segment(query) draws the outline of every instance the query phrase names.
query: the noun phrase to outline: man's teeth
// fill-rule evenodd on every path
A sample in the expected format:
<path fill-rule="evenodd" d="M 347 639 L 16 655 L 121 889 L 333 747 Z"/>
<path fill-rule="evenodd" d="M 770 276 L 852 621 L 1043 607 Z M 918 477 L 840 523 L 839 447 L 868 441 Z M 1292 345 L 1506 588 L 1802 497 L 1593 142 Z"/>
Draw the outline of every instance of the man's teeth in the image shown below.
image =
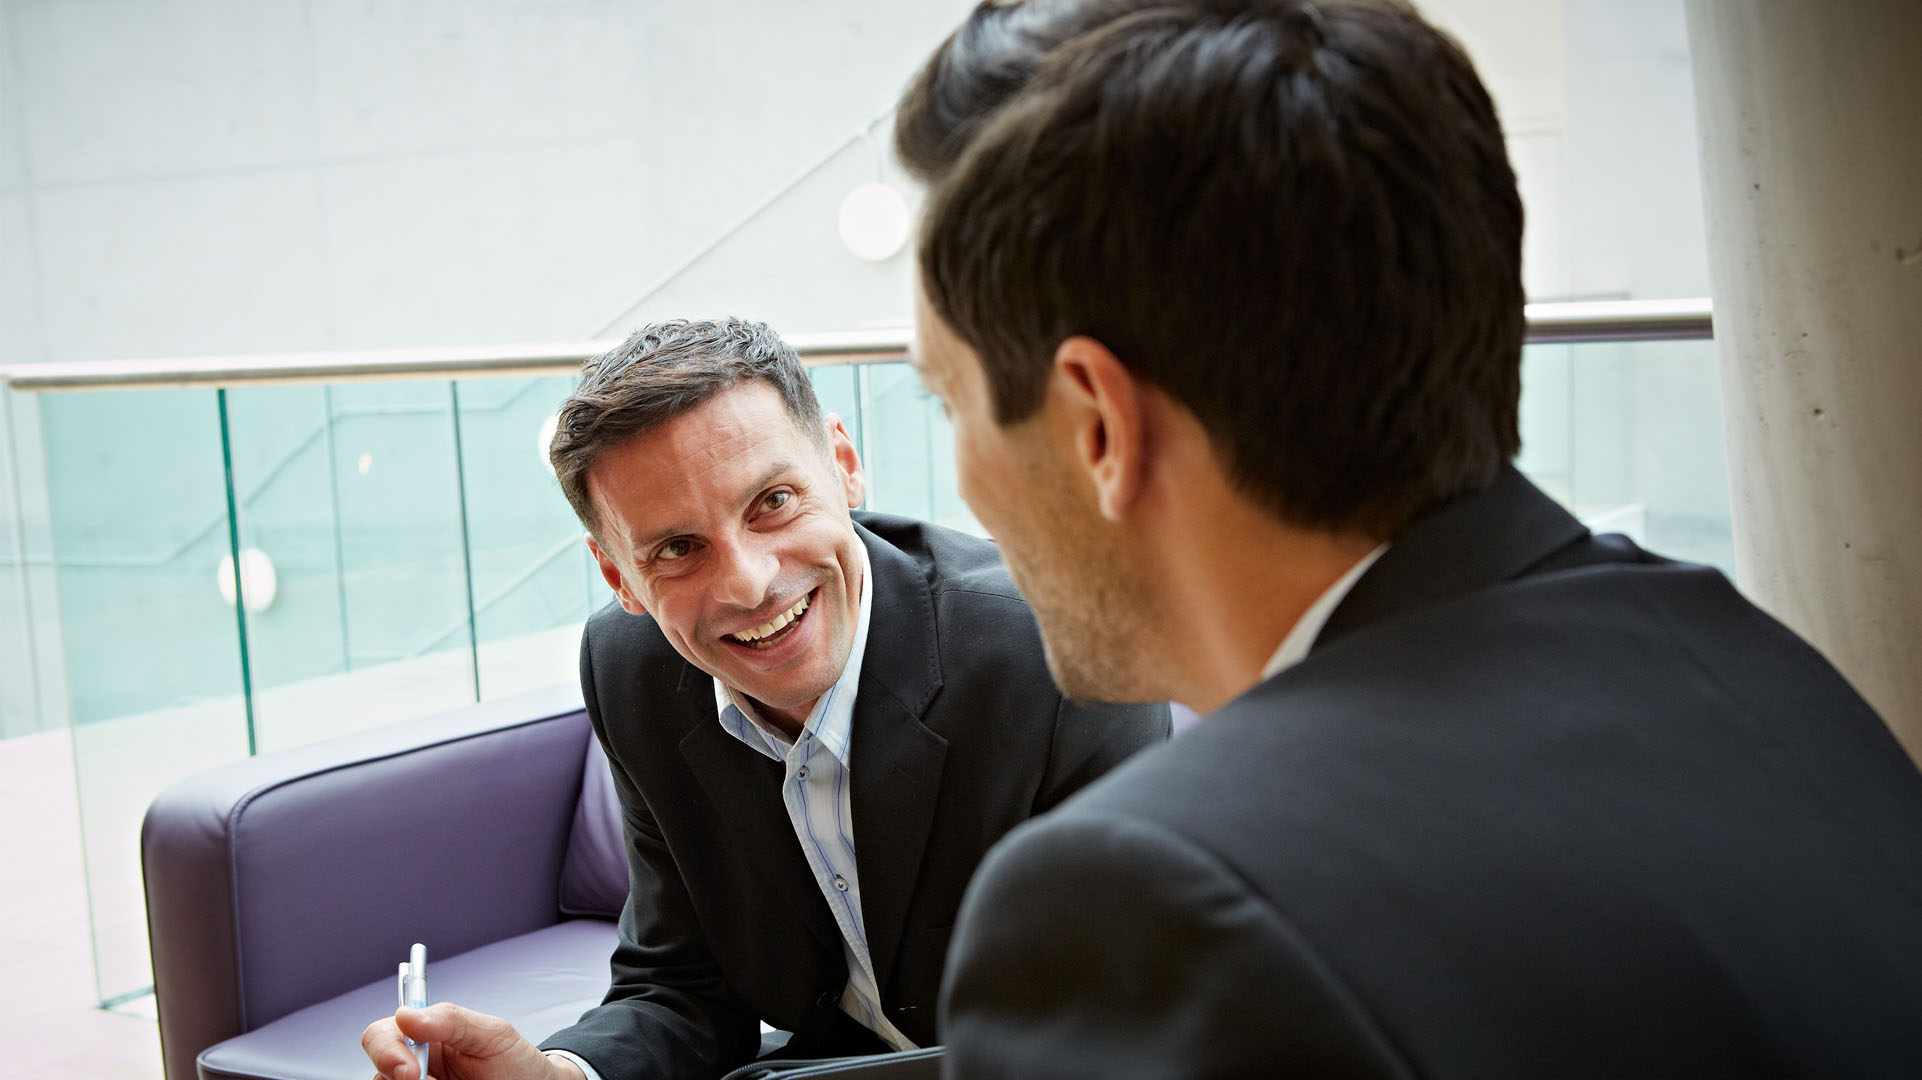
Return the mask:
<path fill-rule="evenodd" d="M 784 628 L 800 616 L 808 608 L 808 599 L 804 596 L 795 606 L 779 615 L 769 622 L 758 627 L 731 635 L 733 639 L 744 643 L 751 642 L 767 637 Z"/>

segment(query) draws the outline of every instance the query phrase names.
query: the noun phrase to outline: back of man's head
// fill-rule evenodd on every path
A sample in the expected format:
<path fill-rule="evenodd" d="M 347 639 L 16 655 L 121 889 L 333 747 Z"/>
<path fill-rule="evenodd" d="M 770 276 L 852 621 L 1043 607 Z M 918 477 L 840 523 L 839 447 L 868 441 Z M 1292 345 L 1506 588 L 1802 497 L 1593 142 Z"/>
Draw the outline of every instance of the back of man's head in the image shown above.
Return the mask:
<path fill-rule="evenodd" d="M 1306 527 L 1361 529 L 1387 537 L 1428 505 L 1487 486 L 1516 450 L 1523 293 L 1520 279 L 1521 205 L 1492 103 L 1460 47 L 1394 0 L 1163 1 L 1101 18 L 1045 55 L 1026 86 L 993 99 L 928 197 L 919 252 L 922 285 L 933 308 L 980 357 L 1003 425 L 1035 412 L 1057 344 L 1085 333 L 1198 416 L 1237 488 L 1281 519 Z M 910 107 L 900 124 L 927 119 Z"/>
<path fill-rule="evenodd" d="M 965 21 L 945 39 L 911 82 L 897 108 L 894 135 L 895 156 L 909 173 L 926 184 L 936 183 L 952 168 L 975 135 L 999 107 L 1026 87 L 1050 54 L 1065 42 L 1142 6 L 1138 0 L 981 0 Z"/>
<path fill-rule="evenodd" d="M 822 410 L 799 356 L 766 324 L 732 317 L 713 321 L 676 320 L 652 324 L 635 331 L 621 345 L 585 363 L 578 384 L 560 408 L 548 456 L 562 490 L 584 527 L 595 533 L 599 524 L 588 488 L 588 473 L 604 453 L 693 409 L 724 391 L 757 379 L 778 391 L 790 420 L 826 453 Z"/>

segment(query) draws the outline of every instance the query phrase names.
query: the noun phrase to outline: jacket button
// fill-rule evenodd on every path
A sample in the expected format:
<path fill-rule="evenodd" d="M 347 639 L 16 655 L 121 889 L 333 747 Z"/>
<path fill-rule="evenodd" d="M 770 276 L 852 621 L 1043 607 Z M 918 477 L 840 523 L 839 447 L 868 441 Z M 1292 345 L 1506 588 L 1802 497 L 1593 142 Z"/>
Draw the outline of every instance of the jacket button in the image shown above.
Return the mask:
<path fill-rule="evenodd" d="M 831 1008 L 837 1006 L 841 995 L 833 991 L 823 991 L 817 999 L 817 1006 L 824 1009 Z"/>

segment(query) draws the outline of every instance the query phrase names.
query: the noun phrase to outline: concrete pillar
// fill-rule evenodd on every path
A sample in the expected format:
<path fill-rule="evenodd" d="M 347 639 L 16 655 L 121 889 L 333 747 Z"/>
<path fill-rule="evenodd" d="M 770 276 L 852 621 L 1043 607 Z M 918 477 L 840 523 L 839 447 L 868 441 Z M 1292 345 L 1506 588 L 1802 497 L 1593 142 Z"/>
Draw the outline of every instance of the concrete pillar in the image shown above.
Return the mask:
<path fill-rule="evenodd" d="M 1738 578 L 1748 595 L 1817 645 L 1879 711 L 1918 761 L 1922 761 L 1922 3 L 1910 0 L 1688 0 L 1715 320 L 1722 372 Z"/>

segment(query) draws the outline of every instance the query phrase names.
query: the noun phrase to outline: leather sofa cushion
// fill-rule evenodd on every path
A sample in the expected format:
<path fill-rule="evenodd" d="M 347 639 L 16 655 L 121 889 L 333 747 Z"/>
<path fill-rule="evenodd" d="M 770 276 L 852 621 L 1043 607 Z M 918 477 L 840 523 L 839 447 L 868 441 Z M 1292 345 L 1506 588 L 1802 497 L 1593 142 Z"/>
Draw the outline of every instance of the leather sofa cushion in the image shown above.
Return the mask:
<path fill-rule="evenodd" d="M 616 926 L 607 921 L 583 919 L 564 922 L 444 959 L 429 954 L 430 996 L 509 1019 L 518 1030 L 536 1043 L 576 1021 L 583 1012 L 599 1004 L 608 986 L 608 959 L 617 941 Z M 361 1031 L 374 1020 L 394 1012 L 396 983 L 391 971 L 360 988 L 303 1009 L 202 1051 L 197 1062 L 202 1080 L 366 1080 L 372 1069 L 359 1044 Z"/>

